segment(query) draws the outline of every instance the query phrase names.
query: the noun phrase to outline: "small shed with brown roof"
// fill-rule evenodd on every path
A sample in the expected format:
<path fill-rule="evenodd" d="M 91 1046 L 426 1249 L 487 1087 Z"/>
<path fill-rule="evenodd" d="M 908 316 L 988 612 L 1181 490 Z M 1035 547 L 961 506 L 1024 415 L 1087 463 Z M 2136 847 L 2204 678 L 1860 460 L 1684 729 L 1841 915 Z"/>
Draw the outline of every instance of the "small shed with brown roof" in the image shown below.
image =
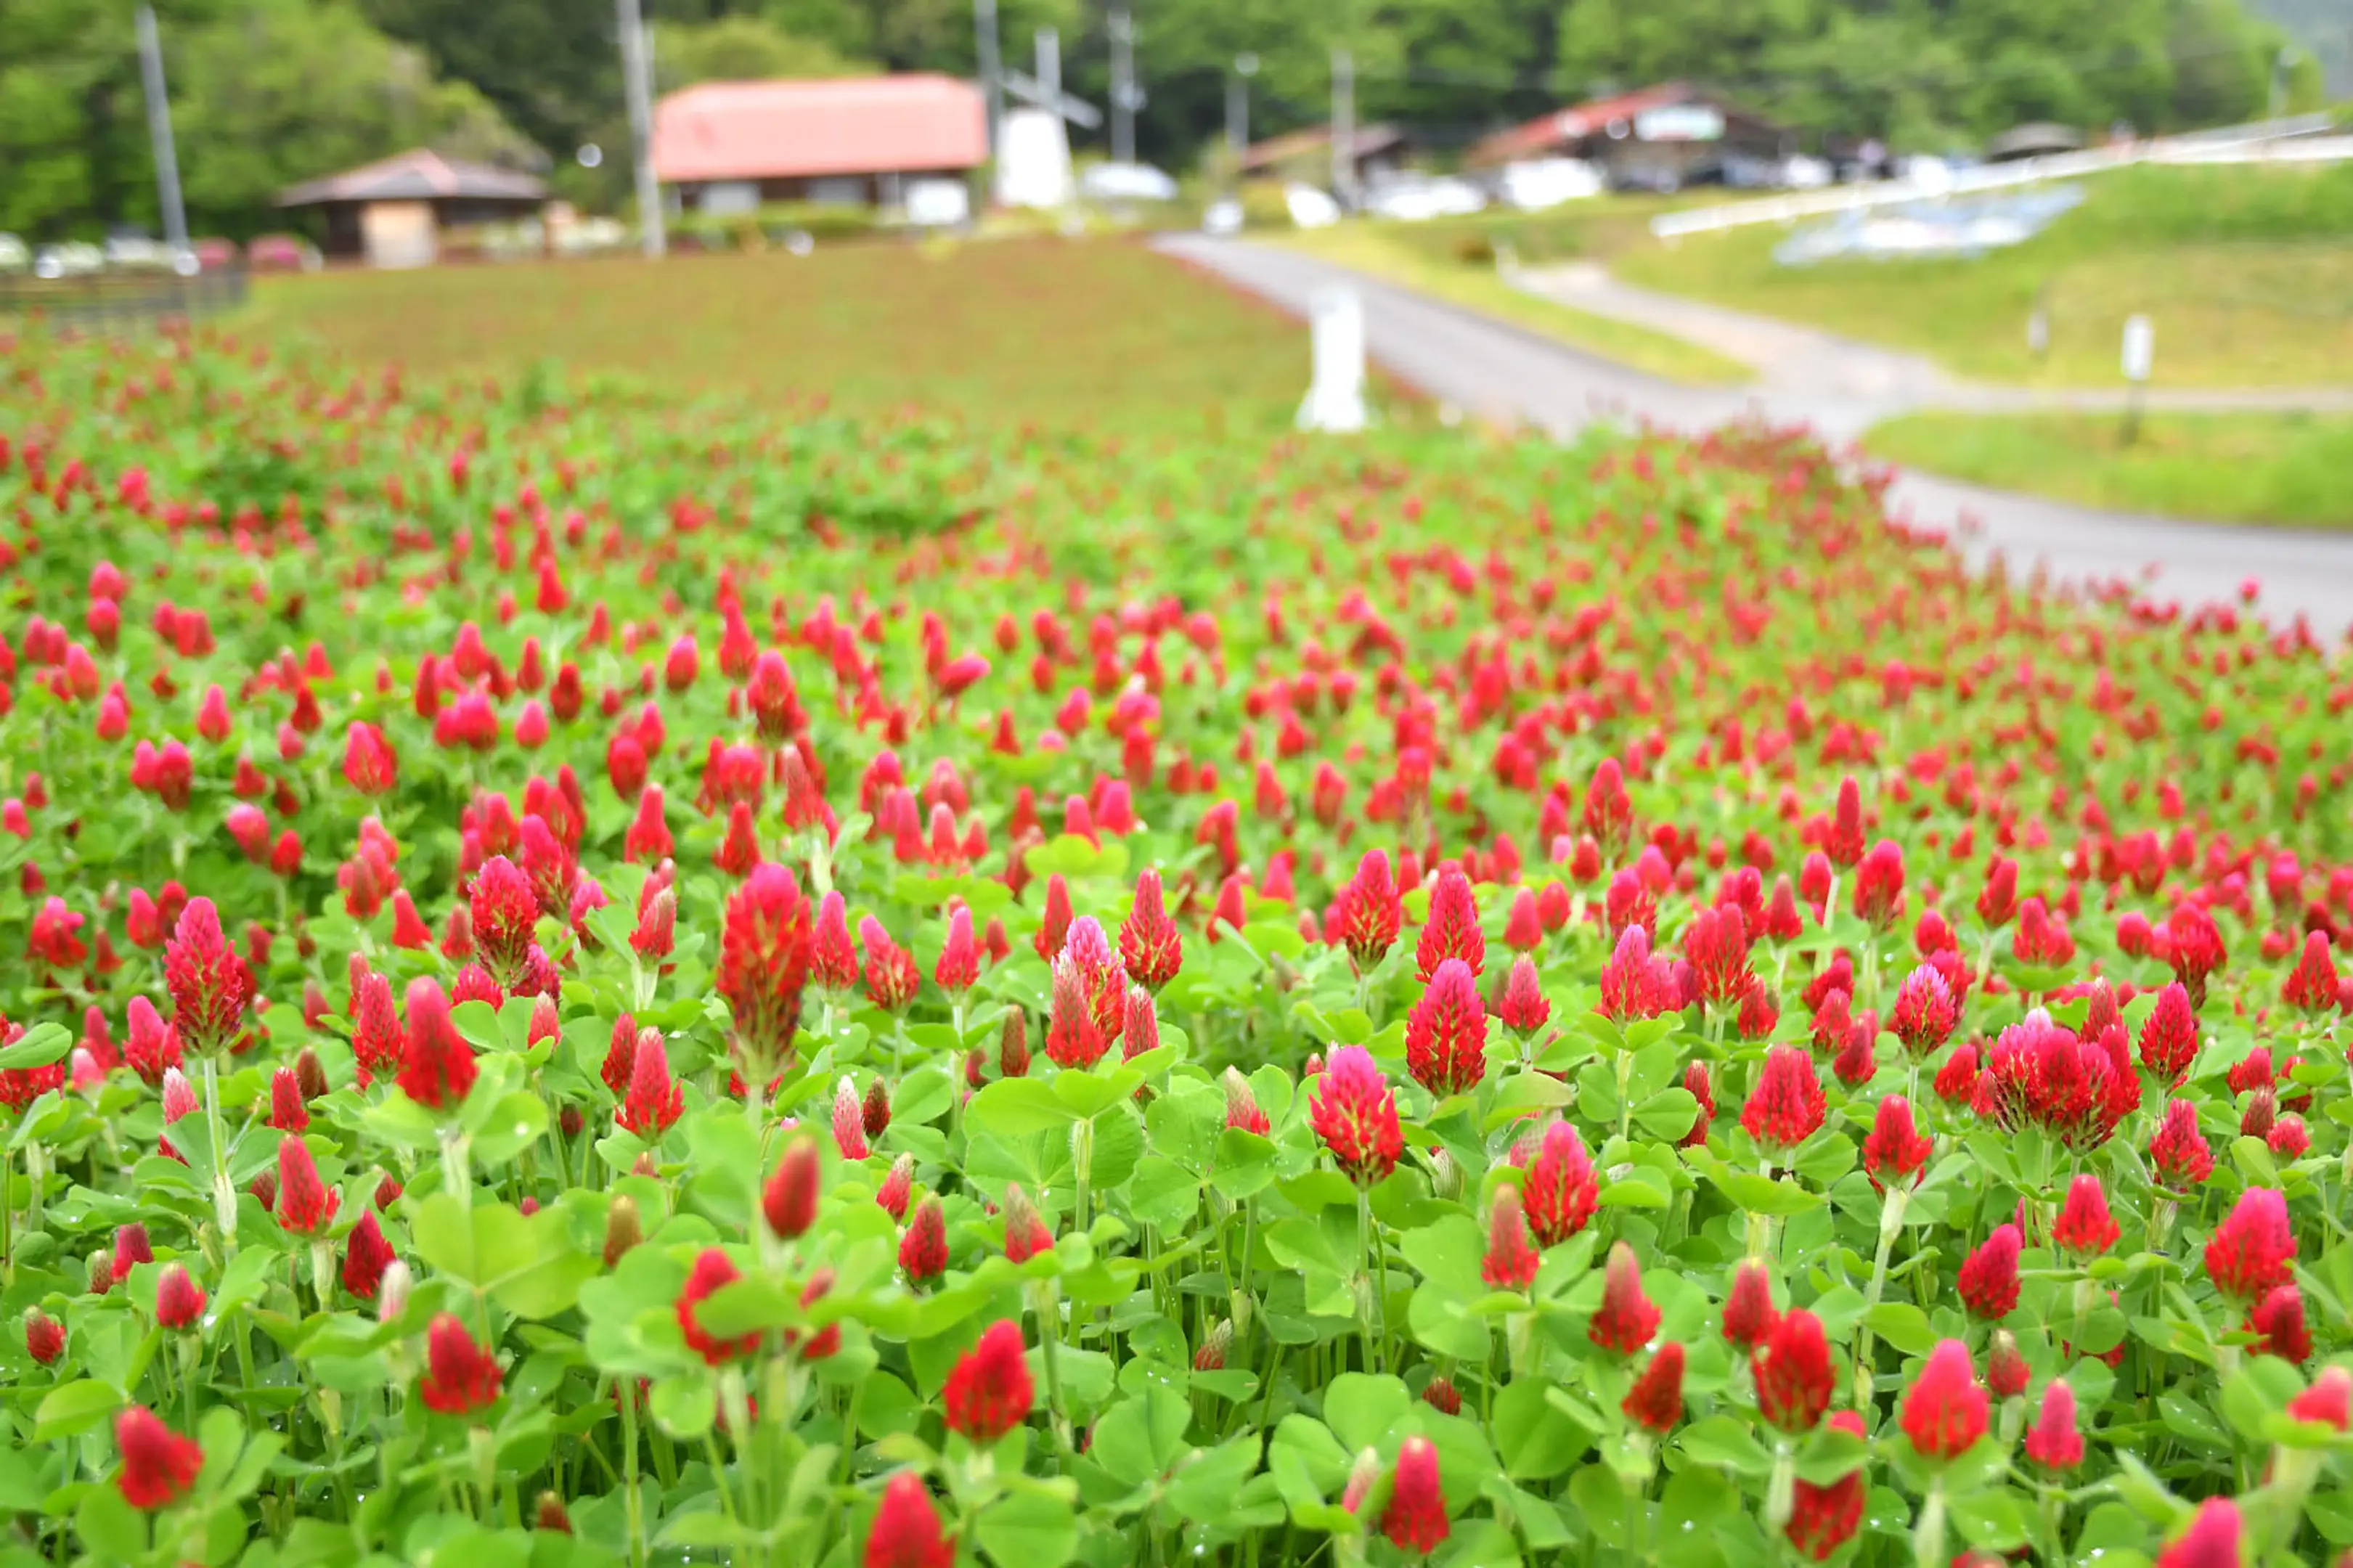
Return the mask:
<path fill-rule="evenodd" d="M 330 258 L 362 258 L 379 268 L 428 265 L 438 258 L 448 232 L 536 216 L 548 198 L 545 182 L 526 173 L 417 149 L 367 165 L 290 186 L 280 194 L 277 204 L 281 208 L 317 208 L 326 221 L 325 254 Z"/>
<path fill-rule="evenodd" d="M 744 211 L 763 202 L 807 201 L 865 205 L 895 205 L 909 180 L 965 176 L 987 160 L 987 112 L 982 94 L 974 84 L 934 72 L 857 78 L 703 83 L 667 95 L 655 107 L 651 158 L 657 180 L 678 188 L 682 204 L 706 211 Z"/>
<path fill-rule="evenodd" d="M 1333 129 L 1327 124 L 1305 128 L 1256 142 L 1245 149 L 1239 162 L 1240 172 L 1245 178 L 1279 177 L 1305 180 L 1315 184 L 1329 184 L 1333 168 Z M 1347 148 L 1359 184 L 1399 168 L 1411 148 L 1409 134 L 1394 124 L 1379 122 L 1356 127 Z"/>

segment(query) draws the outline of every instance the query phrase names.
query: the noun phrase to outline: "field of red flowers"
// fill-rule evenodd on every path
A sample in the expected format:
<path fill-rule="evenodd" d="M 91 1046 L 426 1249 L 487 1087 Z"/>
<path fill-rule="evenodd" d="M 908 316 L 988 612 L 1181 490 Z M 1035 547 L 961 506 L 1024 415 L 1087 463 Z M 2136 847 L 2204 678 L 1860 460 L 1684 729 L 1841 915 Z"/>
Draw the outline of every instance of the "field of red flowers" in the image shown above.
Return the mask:
<path fill-rule="evenodd" d="M 2353 1542 L 2353 1142 L 2337 950 L 2353 931 L 2353 679 L 2306 636 L 2115 594 L 2082 604 L 1969 574 L 1799 440 L 1757 431 L 1559 447 L 1440 434 L 1140 452 L 1098 439 L 716 413 L 553 385 L 307 379 L 214 337 L 113 347 L 14 342 L 0 357 L 0 1563 L 128 1563 L 1398 1564 L 2157 1563 L 2172 1568 L 2324 1562 Z"/>

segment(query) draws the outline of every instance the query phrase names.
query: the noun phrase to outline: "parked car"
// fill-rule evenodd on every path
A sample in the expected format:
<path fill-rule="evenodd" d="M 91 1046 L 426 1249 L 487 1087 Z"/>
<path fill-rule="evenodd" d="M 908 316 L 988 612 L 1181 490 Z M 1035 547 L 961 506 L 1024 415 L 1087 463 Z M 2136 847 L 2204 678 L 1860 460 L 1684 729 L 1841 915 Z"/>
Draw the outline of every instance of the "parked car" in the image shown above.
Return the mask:
<path fill-rule="evenodd" d="M 146 236 L 132 231 L 119 231 L 107 237 L 102 253 L 104 264 L 112 268 L 143 270 L 167 270 L 172 268 L 174 258 L 169 247 Z"/>
<path fill-rule="evenodd" d="M 1397 221 L 1417 222 L 1434 218 L 1469 216 L 1483 210 L 1487 198 L 1470 183 L 1457 178 L 1405 174 L 1377 182 L 1365 196 L 1364 209 L 1374 216 Z"/>
<path fill-rule="evenodd" d="M 321 268 L 322 260 L 316 247 L 300 237 L 287 234 L 272 234 L 258 237 L 248 244 L 247 252 L 248 264 L 257 271 L 312 271 Z"/>
<path fill-rule="evenodd" d="M 47 279 L 94 275 L 102 270 L 105 263 L 104 254 L 99 247 L 83 242 L 68 242 L 41 247 L 33 259 L 36 276 Z"/>
<path fill-rule="evenodd" d="M 1495 193 L 1499 199 L 1520 211 L 1535 211 L 1600 194 L 1605 186 L 1599 169 L 1587 161 L 1570 158 L 1549 158 L 1508 163 L 1495 178 Z"/>

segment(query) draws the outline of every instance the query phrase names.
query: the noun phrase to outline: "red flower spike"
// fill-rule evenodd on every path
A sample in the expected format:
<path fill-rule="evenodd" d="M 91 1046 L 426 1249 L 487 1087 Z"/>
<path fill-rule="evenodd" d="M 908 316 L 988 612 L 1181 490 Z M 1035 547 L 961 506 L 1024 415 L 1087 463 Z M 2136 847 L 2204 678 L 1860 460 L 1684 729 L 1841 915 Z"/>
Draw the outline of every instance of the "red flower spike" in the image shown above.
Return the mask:
<path fill-rule="evenodd" d="M 1997 1329 L 1991 1337 L 1988 1351 L 1986 1381 L 1989 1392 L 1994 1397 L 2004 1400 L 2023 1394 L 2031 1379 L 2031 1369 L 2013 1337 L 2007 1329 Z"/>
<path fill-rule="evenodd" d="M 1421 1398 L 1434 1408 L 1447 1415 L 1459 1415 L 1461 1407 L 1461 1394 L 1451 1379 L 1441 1374 L 1432 1377 L 1422 1390 Z"/>
<path fill-rule="evenodd" d="M 2312 1346 L 2300 1292 L 2294 1284 L 2284 1284 L 2274 1289 L 2249 1313 L 2245 1327 L 2262 1338 L 2251 1348 L 2254 1353 L 2274 1356 L 2298 1365 L 2311 1357 Z"/>
<path fill-rule="evenodd" d="M 1567 1122 L 1555 1122 L 1547 1130 L 1521 1184 L 1520 1201 L 1539 1246 L 1548 1247 L 1561 1243 L 1583 1229 L 1592 1217 L 1599 1199 L 1598 1181 L 1590 1157 L 1576 1127 Z"/>
<path fill-rule="evenodd" d="M 1962 1261 L 1957 1277 L 1957 1290 L 1972 1317 L 1990 1321 L 2006 1316 L 2017 1307 L 2020 1291 L 2019 1262 L 2022 1248 L 2022 1235 L 2015 1224 L 1999 1226 L 1986 1242 Z"/>
<path fill-rule="evenodd" d="M 1737 1268 L 1723 1310 L 1723 1331 L 1725 1339 L 1737 1349 L 1752 1352 L 1771 1333 L 1780 1318 L 1773 1301 L 1769 1269 L 1757 1259 L 1745 1259 Z"/>
<path fill-rule="evenodd" d="M 957 1557 L 955 1538 L 943 1536 L 941 1519 L 919 1475 L 902 1470 L 891 1478 L 868 1534 L 862 1558 L 863 1568 L 953 1568 Z"/>
<path fill-rule="evenodd" d="M 1450 869 L 1441 873 L 1430 895 L 1428 918 L 1419 937 L 1416 953 L 1419 975 L 1424 985 L 1430 984 L 1441 964 L 1450 959 L 1462 963 L 1474 978 L 1483 971 L 1485 946 L 1471 881 L 1459 870 Z"/>
<path fill-rule="evenodd" d="M 763 1336 L 757 1332 L 733 1337 L 723 1337 L 702 1328 L 696 1310 L 701 1302 L 727 1285 L 743 1278 L 741 1272 L 719 1247 L 705 1247 L 698 1256 L 675 1303 L 675 1315 L 687 1346 L 703 1358 L 712 1367 L 757 1354 Z"/>
<path fill-rule="evenodd" d="M 397 1085 L 405 1096 L 429 1110 L 452 1110 L 463 1102 L 480 1073 L 471 1047 L 457 1031 L 449 1016 L 449 1003 L 437 982 L 427 976 L 412 981 L 406 992 L 406 1021 Z"/>
<path fill-rule="evenodd" d="M 110 1267 L 111 1282 L 119 1283 L 125 1279 L 135 1267 L 153 1261 L 153 1255 L 148 1232 L 143 1223 L 132 1222 L 118 1227 L 115 1235 Z"/>
<path fill-rule="evenodd" d="M 1686 1065 L 1682 1086 L 1693 1095 L 1697 1103 L 1693 1125 L 1678 1142 L 1678 1147 L 1700 1147 L 1705 1144 L 1716 1109 L 1708 1065 L 1701 1061 L 1694 1061 Z"/>
<path fill-rule="evenodd" d="M 859 935 L 866 953 L 864 978 L 867 998 L 877 1007 L 894 1014 L 902 1011 L 911 1004 L 921 985 L 921 971 L 913 954 L 897 945 L 879 921 L 871 915 L 861 920 Z"/>
<path fill-rule="evenodd" d="M 1863 1142 L 1862 1153 L 1862 1165 L 1875 1190 L 1883 1190 L 1889 1184 L 1907 1188 L 1919 1181 L 1933 1148 L 1932 1142 L 1917 1132 L 1909 1101 L 1903 1096 L 1890 1095 L 1879 1103 L 1873 1130 Z"/>
<path fill-rule="evenodd" d="M 902 1153 L 894 1161 L 876 1194 L 875 1202 L 896 1221 L 903 1220 L 912 1194 L 914 1163 L 912 1154 Z"/>
<path fill-rule="evenodd" d="M 2202 1502 L 2189 1529 L 2158 1555 L 2154 1568 L 2242 1568 L 2241 1538 L 2243 1525 L 2237 1503 L 2226 1498 L 2211 1498 Z"/>
<path fill-rule="evenodd" d="M 375 1300 L 385 1270 L 396 1257 L 384 1235 L 373 1211 L 365 1212 L 347 1237 L 341 1278 L 344 1289 L 361 1300 Z"/>
<path fill-rule="evenodd" d="M 1482 1266 L 1482 1278 L 1492 1289 L 1525 1291 L 1536 1277 L 1542 1258 L 1530 1244 L 1517 1190 L 1508 1184 L 1498 1184 L 1490 1208 L 1487 1251 Z"/>
<path fill-rule="evenodd" d="M 301 1136 L 289 1134 L 281 1140 L 278 1152 L 279 1194 L 275 1215 L 281 1228 L 301 1235 L 316 1235 L 332 1221 L 340 1205 L 340 1192 L 324 1187 L 313 1157 Z"/>
<path fill-rule="evenodd" d="M 1026 1347 L 1018 1323 L 1003 1319 L 984 1331 L 975 1348 L 965 1353 L 950 1372 L 941 1394 L 946 1426 L 978 1446 L 994 1444 L 1026 1420 L 1034 1405 L 1034 1385 L 1026 1360 Z"/>
<path fill-rule="evenodd" d="M 2097 1176 L 2087 1173 L 2073 1177 L 2052 1233 L 2053 1244 L 2080 1261 L 2101 1256 L 2112 1247 L 2120 1237 L 2122 1231 L 2109 1212 L 2105 1191 Z"/>
<path fill-rule="evenodd" d="M 899 1264 L 911 1283 L 921 1284 L 940 1277 L 947 1268 L 949 1255 L 944 1208 L 937 1195 L 926 1195 L 918 1205 L 899 1248 Z"/>
<path fill-rule="evenodd" d="M 862 1101 L 851 1079 L 845 1076 L 838 1083 L 831 1122 L 831 1128 L 840 1157 L 847 1162 L 860 1162 L 870 1157 L 871 1148 L 865 1133 Z"/>
<path fill-rule="evenodd" d="M 1639 1262 L 1630 1246 L 1621 1240 L 1613 1245 L 1606 1264 L 1603 1300 L 1588 1325 L 1588 1337 L 1595 1345 L 1625 1356 L 1633 1354 L 1649 1342 L 1662 1320 L 1662 1311 L 1642 1289 Z"/>
<path fill-rule="evenodd" d="M 1052 1230 L 1038 1211 L 1023 1188 L 1017 1184 L 1008 1186 L 1005 1206 L 1006 1225 L 1005 1252 L 1009 1261 L 1019 1264 L 1053 1248 L 1055 1240 Z"/>
<path fill-rule="evenodd" d="M 2337 1011 L 2339 979 L 2334 964 L 2329 934 L 2320 931 L 2306 931 L 2304 946 L 2297 963 L 2283 983 L 2282 1000 L 2287 1005 L 2307 1012 L 2321 1013 Z"/>
<path fill-rule="evenodd" d="M 960 904 L 951 912 L 949 927 L 932 976 L 943 991 L 959 996 L 977 982 L 979 968 L 979 953 L 969 909 Z"/>
<path fill-rule="evenodd" d="M 2353 1426 L 2353 1373 L 2339 1365 L 2324 1368 L 2311 1386 L 2289 1401 L 2285 1412 L 2296 1420 L 2324 1424 L 2341 1433 Z"/>
<path fill-rule="evenodd" d="M 650 1142 L 656 1142 L 680 1119 L 683 1109 L 683 1086 L 671 1076 L 665 1042 L 659 1030 L 642 1030 L 633 1050 L 628 1087 L 616 1119 L 617 1125 Z"/>
<path fill-rule="evenodd" d="M 486 1408 L 500 1397 L 503 1373 L 490 1350 L 477 1343 L 459 1316 L 445 1312 L 434 1317 L 427 1333 L 427 1370 L 418 1384 L 418 1394 L 427 1408 L 444 1415 L 466 1416 Z"/>
<path fill-rule="evenodd" d="M 1970 1354 L 1962 1341 L 1944 1340 L 1936 1346 L 1901 1404 L 1899 1421 L 1917 1453 L 1933 1462 L 1946 1462 L 1959 1457 L 1983 1436 L 1988 1427 L 1989 1403 L 1986 1390 L 1978 1383 Z"/>
<path fill-rule="evenodd" d="M 1473 971 L 1459 957 L 1441 960 L 1407 1020 L 1406 1048 L 1409 1073 L 1426 1089 L 1440 1098 L 1470 1091 L 1483 1077 L 1487 1018 L 1483 1002 L 1478 993 Z"/>
<path fill-rule="evenodd" d="M 1388 1503 L 1380 1521 L 1380 1530 L 1395 1546 L 1424 1554 L 1433 1551 L 1449 1537 L 1451 1528 L 1441 1484 L 1438 1452 L 1429 1439 L 1417 1435 L 1405 1438 L 1398 1457 Z"/>
<path fill-rule="evenodd" d="M 1228 1067 L 1221 1079 L 1227 1098 L 1226 1127 L 1250 1132 L 1261 1137 L 1267 1136 L 1271 1129 L 1271 1122 L 1256 1101 L 1254 1091 L 1249 1080 L 1236 1068 Z"/>
<path fill-rule="evenodd" d="M 1683 1345 L 1672 1341 L 1662 1344 L 1621 1403 L 1621 1411 L 1632 1425 L 1663 1436 L 1680 1421 L 1683 1410 L 1682 1387 L 1685 1359 Z"/>
<path fill-rule="evenodd" d="M 115 1417 L 114 1435 L 122 1463 L 116 1476 L 116 1486 L 126 1503 L 143 1511 L 161 1509 L 178 1500 L 193 1487 L 203 1466 L 203 1449 L 195 1440 L 174 1432 L 145 1406 L 132 1406 Z"/>
<path fill-rule="evenodd" d="M 207 1300 L 206 1293 L 194 1280 L 183 1265 L 174 1262 L 165 1266 L 158 1280 L 155 1316 L 158 1325 L 166 1329 L 184 1329 L 195 1324 L 201 1317 Z"/>
<path fill-rule="evenodd" d="M 63 1353 L 67 1339 L 65 1326 L 36 1308 L 26 1308 L 24 1319 L 25 1340 L 27 1353 L 37 1364 L 53 1365 Z"/>
<path fill-rule="evenodd" d="M 806 1233 L 815 1219 L 821 1195 L 822 1166 L 818 1145 L 814 1138 L 803 1133 L 788 1143 L 762 1193 L 762 1213 L 772 1234 L 783 1240 L 793 1240 Z"/>
<path fill-rule="evenodd" d="M 1155 994 L 1180 972 L 1182 960 L 1181 944 L 1177 929 L 1166 912 L 1161 875 L 1155 868 L 1147 868 L 1138 875 L 1130 915 L 1121 927 L 1119 936 L 1120 957 L 1129 980 Z"/>
<path fill-rule="evenodd" d="M 1858 1531 L 1862 1520 L 1867 1490 L 1865 1471 L 1860 1468 L 1833 1481 L 1819 1487 L 1799 1477 L 1793 1485 L 1792 1513 L 1784 1533 L 1799 1552 L 1813 1562 L 1826 1562 Z M 1861 1415 L 1852 1411 L 1840 1411 L 1829 1417 L 1831 1426 L 1858 1438 L 1866 1436 Z"/>
<path fill-rule="evenodd" d="M 1392 878 L 1389 858 L 1385 851 L 1374 850 L 1365 854 L 1352 880 L 1340 890 L 1341 940 L 1350 952 L 1352 962 L 1360 973 L 1377 964 L 1397 941 L 1403 921 L 1399 892 Z"/>
<path fill-rule="evenodd" d="M 1900 988 L 1887 1025 L 1915 1059 L 1927 1057 L 1943 1047 L 1958 1021 L 1959 1008 L 1943 974 L 1933 965 L 1922 964 L 1906 976 Z"/>
<path fill-rule="evenodd" d="M 1514 958 L 1493 1012 L 1501 1023 L 1525 1039 L 1545 1026 L 1551 1015 L 1550 1004 L 1543 993 L 1535 962 L 1524 953 Z"/>
<path fill-rule="evenodd" d="M 226 942 L 215 906 L 209 899 L 199 897 L 191 900 L 178 916 L 174 937 L 165 943 L 165 981 L 174 1004 L 174 1026 L 185 1047 L 200 1054 L 230 1047 L 243 1029 L 243 1016 L 253 994 L 254 982 L 248 966 Z"/>
<path fill-rule="evenodd" d="M 1388 1177 L 1402 1155 L 1404 1145 L 1395 1097 L 1378 1066 L 1361 1046 L 1345 1046 L 1335 1050 L 1317 1080 L 1310 1104 L 1312 1125 L 1344 1173 L 1361 1186 L 1369 1186 Z"/>
<path fill-rule="evenodd" d="M 726 903 L 713 987 L 729 1005 L 734 1027 L 735 1047 L 748 1082 L 764 1084 L 787 1061 L 801 1010 L 802 994 L 811 971 L 813 913 L 791 869 L 774 864 L 762 864 L 731 893 Z"/>
<path fill-rule="evenodd" d="M 2063 1380 L 2054 1380 L 2045 1390 L 2035 1422 L 2024 1440 L 2027 1458 L 2049 1470 L 2064 1471 L 2080 1466 L 2085 1455 L 2084 1441 L 2078 1428 L 2076 1402 L 2071 1387 Z"/>
<path fill-rule="evenodd" d="M 1757 1086 L 1742 1112 L 1742 1125 L 1761 1146 L 1778 1154 L 1787 1154 L 1820 1130 L 1826 1115 L 1826 1096 L 1817 1078 L 1811 1055 L 1799 1047 L 1777 1046 L 1769 1051 Z"/>
<path fill-rule="evenodd" d="M 2186 988 L 2177 982 L 2159 990 L 2157 1005 L 2144 1023 L 2139 1038 L 2140 1061 L 2153 1074 L 2168 1084 L 2179 1083 L 2195 1058 L 2200 1045 L 2197 1022 Z"/>
<path fill-rule="evenodd" d="M 1835 1392 L 1835 1374 L 1820 1321 L 1808 1310 L 1794 1308 L 1776 1322 L 1753 1354 L 1752 1370 L 1759 1412 L 1771 1426 L 1792 1435 L 1811 1431 L 1820 1421 Z"/>
<path fill-rule="evenodd" d="M 2206 1246 L 2203 1261 L 2215 1288 L 2242 1303 L 2255 1303 L 2279 1286 L 2292 1283 L 2296 1247 L 2282 1194 L 2272 1188 L 2252 1187 L 2242 1193 L 2230 1215 L 2214 1230 Z"/>
<path fill-rule="evenodd" d="M 2163 1121 L 2150 1141 L 2149 1156 L 2158 1184 L 2176 1194 L 2185 1194 L 2206 1180 L 2214 1168 L 2211 1150 L 2200 1128 L 2196 1105 L 2185 1100 L 2169 1100 Z"/>

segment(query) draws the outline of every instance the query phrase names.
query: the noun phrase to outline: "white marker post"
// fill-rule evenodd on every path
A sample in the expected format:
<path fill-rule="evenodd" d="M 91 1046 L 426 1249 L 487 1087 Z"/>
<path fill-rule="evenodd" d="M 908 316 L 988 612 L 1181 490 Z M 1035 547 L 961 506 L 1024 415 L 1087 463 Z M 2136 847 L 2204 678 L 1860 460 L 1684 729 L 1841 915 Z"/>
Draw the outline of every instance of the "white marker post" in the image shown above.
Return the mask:
<path fill-rule="evenodd" d="M 1365 327 L 1361 300 L 1354 289 L 1344 285 L 1319 289 L 1311 301 L 1314 381 L 1299 410 L 1297 424 L 1301 429 L 1331 432 L 1362 431 L 1369 422 L 1363 394 L 1366 376 Z"/>
<path fill-rule="evenodd" d="M 2154 328 L 2147 315 L 2137 313 L 2128 317 L 2124 326 L 2121 349 L 2121 367 L 2129 387 L 2122 440 L 2126 447 L 2137 442 L 2141 419 L 2143 395 L 2153 368 Z"/>

